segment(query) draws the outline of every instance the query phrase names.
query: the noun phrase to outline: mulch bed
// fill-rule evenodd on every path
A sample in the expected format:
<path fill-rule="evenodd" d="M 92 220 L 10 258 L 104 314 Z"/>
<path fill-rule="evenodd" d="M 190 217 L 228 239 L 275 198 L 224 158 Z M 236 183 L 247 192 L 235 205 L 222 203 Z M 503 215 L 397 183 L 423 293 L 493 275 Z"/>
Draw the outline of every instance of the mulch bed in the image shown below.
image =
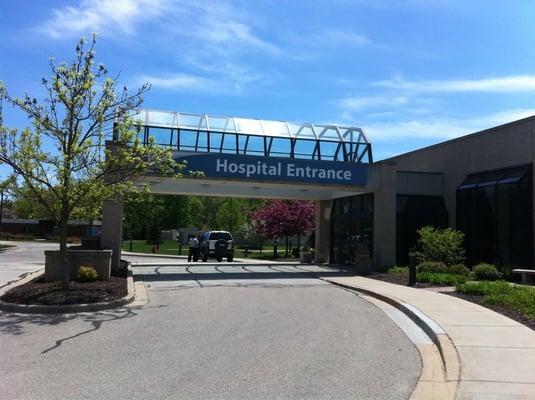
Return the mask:
<path fill-rule="evenodd" d="M 375 274 L 366 275 L 365 277 L 399 285 L 408 286 L 409 281 L 408 274 L 394 273 L 379 273 Z M 413 287 L 418 288 L 426 288 L 436 286 L 429 283 L 421 283 L 417 282 Z"/>
<path fill-rule="evenodd" d="M 535 331 L 535 319 L 531 319 L 526 317 L 518 311 L 508 307 L 504 307 L 499 305 L 489 304 L 483 303 L 483 296 L 465 294 L 463 293 L 454 292 L 450 293 L 445 293 L 447 294 L 468 301 L 472 302 L 494 311 L 527 326 Z"/>
<path fill-rule="evenodd" d="M 42 277 L 31 281 L 25 284 L 12 289 L 1 297 L 1 300 L 12 303 L 23 304 L 58 305 L 67 305 L 102 302 L 114 300 L 128 295 L 127 285 L 127 281 L 126 277 L 111 276 L 109 281 L 80 282 L 76 281 L 70 281 L 70 289 L 66 291 L 61 291 L 61 284 L 58 282 L 44 282 Z"/>

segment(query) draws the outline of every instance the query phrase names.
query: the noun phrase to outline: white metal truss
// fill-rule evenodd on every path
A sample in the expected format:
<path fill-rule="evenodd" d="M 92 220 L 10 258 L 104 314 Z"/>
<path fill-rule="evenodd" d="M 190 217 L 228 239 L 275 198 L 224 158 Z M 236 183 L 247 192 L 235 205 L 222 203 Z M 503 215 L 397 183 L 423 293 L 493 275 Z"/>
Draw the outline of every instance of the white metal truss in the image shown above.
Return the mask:
<path fill-rule="evenodd" d="M 242 134 L 295 139 L 313 139 L 325 141 L 356 143 L 369 143 L 366 135 L 362 129 L 357 127 L 347 127 L 329 124 L 296 123 L 284 121 L 275 121 L 211 115 L 205 114 L 184 113 L 145 109 L 134 115 L 134 119 L 138 120 L 146 126 L 178 129 L 212 131 L 216 132 Z"/>

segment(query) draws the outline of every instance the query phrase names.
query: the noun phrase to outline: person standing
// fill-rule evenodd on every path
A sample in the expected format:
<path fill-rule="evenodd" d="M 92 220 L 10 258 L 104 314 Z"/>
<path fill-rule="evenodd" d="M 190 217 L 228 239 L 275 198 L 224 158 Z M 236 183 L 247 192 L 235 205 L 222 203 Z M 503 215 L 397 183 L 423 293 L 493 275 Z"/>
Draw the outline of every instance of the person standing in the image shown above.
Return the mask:
<path fill-rule="evenodd" d="M 198 253 L 199 241 L 195 235 L 189 235 L 189 247 L 188 258 L 188 262 L 192 262 L 192 257 L 194 262 L 198 261 Z"/>

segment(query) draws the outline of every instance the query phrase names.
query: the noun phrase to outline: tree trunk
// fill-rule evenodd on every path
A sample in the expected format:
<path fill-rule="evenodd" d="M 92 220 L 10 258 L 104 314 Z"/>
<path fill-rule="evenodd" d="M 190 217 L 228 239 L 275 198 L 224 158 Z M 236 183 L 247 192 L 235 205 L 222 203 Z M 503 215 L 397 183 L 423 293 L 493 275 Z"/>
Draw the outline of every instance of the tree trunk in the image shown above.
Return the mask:
<path fill-rule="evenodd" d="M 70 269 L 68 264 L 67 251 L 67 244 L 68 222 L 68 218 L 67 207 L 63 206 L 61 213 L 61 217 L 59 225 L 59 229 L 60 255 L 60 262 L 61 280 L 62 290 L 69 290 Z"/>
<path fill-rule="evenodd" d="M 299 234 L 301 233 L 297 234 L 297 247 L 299 250 L 300 252 L 301 248 L 301 246 L 300 242 L 301 244 L 300 238 L 301 234 Z"/>
<path fill-rule="evenodd" d="M 288 242 L 289 238 L 288 240 L 288 235 L 285 235 L 285 256 L 288 256 Z"/>

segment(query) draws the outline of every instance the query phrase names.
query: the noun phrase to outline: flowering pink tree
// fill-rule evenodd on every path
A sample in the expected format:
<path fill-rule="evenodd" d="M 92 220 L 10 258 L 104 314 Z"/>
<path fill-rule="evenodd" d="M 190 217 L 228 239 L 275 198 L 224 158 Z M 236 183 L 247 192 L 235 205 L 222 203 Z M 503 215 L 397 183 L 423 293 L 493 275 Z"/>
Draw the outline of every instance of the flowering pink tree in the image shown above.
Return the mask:
<path fill-rule="evenodd" d="M 314 227 L 314 203 L 307 201 L 298 201 L 270 200 L 265 207 L 259 209 L 251 213 L 251 223 L 257 234 L 267 239 L 276 239 L 286 237 L 286 253 L 288 253 L 288 236 L 298 235 L 298 242 L 300 235 L 312 231 Z"/>

